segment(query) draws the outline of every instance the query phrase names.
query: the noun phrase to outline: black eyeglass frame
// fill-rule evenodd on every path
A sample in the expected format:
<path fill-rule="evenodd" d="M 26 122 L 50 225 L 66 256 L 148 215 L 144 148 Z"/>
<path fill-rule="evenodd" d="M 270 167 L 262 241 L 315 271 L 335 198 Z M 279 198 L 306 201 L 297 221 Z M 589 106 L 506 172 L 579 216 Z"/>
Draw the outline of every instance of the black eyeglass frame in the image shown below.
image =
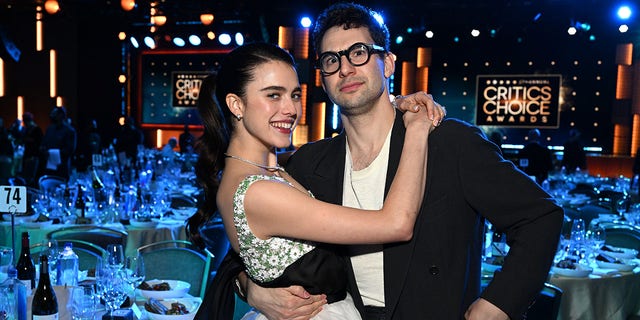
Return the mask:
<path fill-rule="evenodd" d="M 321 53 L 315 64 L 315 67 L 320 70 L 321 74 L 324 76 L 328 76 L 336 73 L 340 70 L 342 61 L 341 57 L 345 56 L 350 64 L 355 67 L 361 66 L 367 64 L 371 58 L 372 54 L 379 53 L 386 53 L 387 51 L 382 47 L 375 44 L 369 44 L 358 42 L 352 45 L 347 49 L 336 52 L 328 51 Z M 360 46 L 364 46 L 367 50 L 367 59 L 362 63 L 358 64 L 354 64 L 351 60 L 349 53 L 353 50 Z M 338 61 L 336 70 L 332 72 L 328 72 L 324 71 L 322 64 L 323 59 L 327 56 L 333 56 Z"/>

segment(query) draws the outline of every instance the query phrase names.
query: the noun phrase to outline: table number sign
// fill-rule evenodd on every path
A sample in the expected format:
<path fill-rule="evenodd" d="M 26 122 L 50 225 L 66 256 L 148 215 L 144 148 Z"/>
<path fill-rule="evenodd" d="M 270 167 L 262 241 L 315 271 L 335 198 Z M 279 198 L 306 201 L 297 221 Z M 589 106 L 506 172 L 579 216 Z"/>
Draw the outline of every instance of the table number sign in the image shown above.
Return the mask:
<path fill-rule="evenodd" d="M 26 187 L 22 186 L 0 186 L 0 212 L 11 213 L 27 213 L 27 196 Z"/>

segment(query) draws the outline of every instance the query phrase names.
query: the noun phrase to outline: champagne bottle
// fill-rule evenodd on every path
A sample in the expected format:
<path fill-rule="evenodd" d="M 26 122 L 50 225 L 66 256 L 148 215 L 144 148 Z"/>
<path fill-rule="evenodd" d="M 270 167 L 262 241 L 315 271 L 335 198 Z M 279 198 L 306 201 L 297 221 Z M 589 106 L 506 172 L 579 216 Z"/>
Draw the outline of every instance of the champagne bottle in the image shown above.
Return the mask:
<path fill-rule="evenodd" d="M 56 296 L 52 286 L 51 285 L 48 269 L 48 258 L 45 254 L 40 257 L 40 278 L 37 289 L 34 294 L 31 308 L 32 312 L 33 320 L 58 320 L 58 305 Z"/>
<path fill-rule="evenodd" d="M 18 271 L 17 278 L 23 282 L 29 291 L 35 288 L 35 281 L 36 271 L 34 263 L 30 253 L 30 240 L 28 232 L 22 232 L 22 244 L 21 253 L 17 263 L 16 267 Z"/>

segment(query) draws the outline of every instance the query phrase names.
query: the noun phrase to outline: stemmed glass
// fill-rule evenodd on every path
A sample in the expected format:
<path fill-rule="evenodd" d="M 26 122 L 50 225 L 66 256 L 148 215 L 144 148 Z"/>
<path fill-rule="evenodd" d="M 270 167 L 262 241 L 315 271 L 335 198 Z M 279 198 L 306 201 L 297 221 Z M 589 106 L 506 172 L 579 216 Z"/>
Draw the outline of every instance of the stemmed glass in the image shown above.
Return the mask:
<path fill-rule="evenodd" d="M 124 253 L 123 246 L 118 244 L 110 244 L 106 246 L 107 252 L 107 264 L 106 262 L 107 267 L 117 270 L 121 269 L 124 265 Z"/>
<path fill-rule="evenodd" d="M 109 312 L 110 318 L 113 318 L 113 311 L 117 309 L 127 298 L 127 287 L 126 276 L 124 270 L 107 267 L 96 273 L 96 284 L 97 290 L 100 296 L 104 301 Z"/>
<path fill-rule="evenodd" d="M 141 255 L 135 256 L 130 256 L 126 258 L 125 266 L 124 270 L 126 277 L 126 281 L 129 283 L 131 291 L 129 294 L 130 296 L 135 297 L 135 291 L 138 286 L 144 281 L 145 277 L 145 270 L 144 261 Z"/>
<path fill-rule="evenodd" d="M 97 304 L 97 298 L 93 286 L 78 286 L 72 288 L 70 297 L 69 299 L 68 308 L 70 311 L 73 320 L 94 320 L 94 314 Z"/>
<path fill-rule="evenodd" d="M 6 247 L 0 247 L 0 283 L 4 282 L 8 276 L 8 270 L 11 265 L 12 265 L 13 259 L 13 252 L 12 248 Z"/>
<path fill-rule="evenodd" d="M 594 260 L 598 253 L 601 250 L 605 243 L 606 238 L 606 234 L 604 229 L 599 223 L 595 223 L 590 225 L 588 232 L 588 241 L 590 242 Z"/>

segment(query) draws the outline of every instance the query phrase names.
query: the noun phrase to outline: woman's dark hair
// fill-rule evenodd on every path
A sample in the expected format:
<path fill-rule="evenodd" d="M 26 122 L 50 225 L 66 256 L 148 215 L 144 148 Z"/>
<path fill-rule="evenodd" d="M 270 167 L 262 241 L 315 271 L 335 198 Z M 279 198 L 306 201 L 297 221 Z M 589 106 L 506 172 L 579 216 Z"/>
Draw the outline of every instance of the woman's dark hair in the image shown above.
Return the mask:
<path fill-rule="evenodd" d="M 318 16 L 311 36 L 315 52 L 320 55 L 320 45 L 323 37 L 327 30 L 333 27 L 340 26 L 347 30 L 353 28 L 358 28 L 363 27 L 367 28 L 375 44 L 381 46 L 388 52 L 390 48 L 390 35 L 387 27 L 378 17 L 378 13 L 362 5 L 353 3 L 337 3 L 327 8 Z"/>
<path fill-rule="evenodd" d="M 203 133 L 196 142 L 195 149 L 198 154 L 198 160 L 195 166 L 196 177 L 204 192 L 204 201 L 196 213 L 187 220 L 187 233 L 193 243 L 200 246 L 204 245 L 199 233 L 200 226 L 205 223 L 217 212 L 216 195 L 224 165 L 224 154 L 229 144 L 229 140 L 232 133 L 233 122 L 237 121 L 226 106 L 226 96 L 230 93 L 236 94 L 244 100 L 248 83 L 256 79 L 255 69 L 265 63 L 273 61 L 281 61 L 295 67 L 295 60 L 287 51 L 273 44 L 261 43 L 252 43 L 237 48 L 226 55 L 218 71 L 205 78 L 201 86 L 197 104 L 200 117 L 204 127 Z"/>

